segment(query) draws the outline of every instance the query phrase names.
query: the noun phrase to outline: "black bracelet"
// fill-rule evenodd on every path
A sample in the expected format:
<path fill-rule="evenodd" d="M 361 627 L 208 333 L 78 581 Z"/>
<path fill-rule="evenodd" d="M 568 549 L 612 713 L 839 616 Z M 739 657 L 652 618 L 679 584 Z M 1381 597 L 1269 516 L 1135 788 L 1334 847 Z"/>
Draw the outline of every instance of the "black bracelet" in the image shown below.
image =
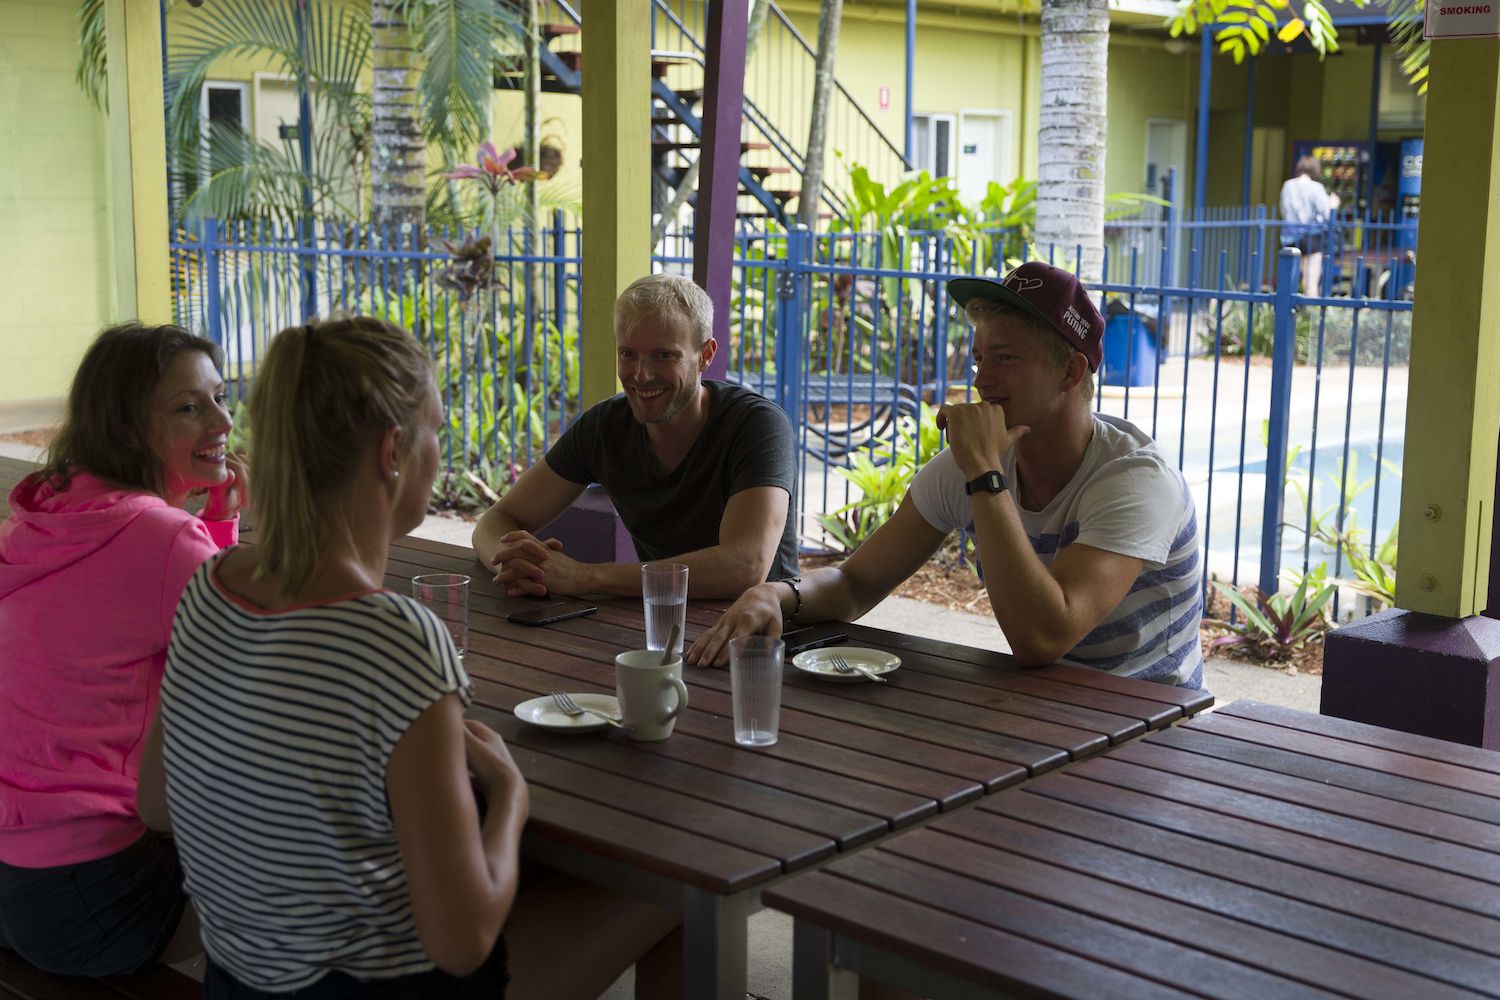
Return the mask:
<path fill-rule="evenodd" d="M 785 624 L 792 624 L 802 609 L 803 601 L 799 588 L 797 585 L 800 581 L 799 577 L 785 578 L 782 582 L 787 583 L 792 589 L 796 602 L 793 612 L 785 620 Z"/>

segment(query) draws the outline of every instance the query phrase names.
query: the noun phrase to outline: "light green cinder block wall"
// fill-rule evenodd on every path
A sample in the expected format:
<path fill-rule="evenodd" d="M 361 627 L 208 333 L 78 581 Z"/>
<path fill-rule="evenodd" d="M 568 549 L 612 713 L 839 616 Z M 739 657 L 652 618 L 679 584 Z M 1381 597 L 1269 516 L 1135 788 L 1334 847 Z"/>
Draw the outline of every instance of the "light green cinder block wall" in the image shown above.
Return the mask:
<path fill-rule="evenodd" d="M 64 396 L 81 352 L 109 318 L 111 291 L 109 208 L 106 177 L 107 155 L 103 115 L 90 104 L 74 80 L 77 52 L 77 0 L 0 0 L 0 302 L 0 404 Z"/>

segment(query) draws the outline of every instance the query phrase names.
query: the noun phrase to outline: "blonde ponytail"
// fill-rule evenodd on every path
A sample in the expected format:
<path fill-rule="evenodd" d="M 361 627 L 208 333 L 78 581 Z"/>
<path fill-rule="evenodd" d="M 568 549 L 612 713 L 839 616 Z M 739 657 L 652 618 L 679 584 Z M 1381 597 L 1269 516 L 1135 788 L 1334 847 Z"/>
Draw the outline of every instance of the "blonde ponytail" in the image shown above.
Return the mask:
<path fill-rule="evenodd" d="M 324 508 L 350 482 L 367 446 L 392 426 L 403 428 L 408 443 L 432 385 L 430 361 L 413 337 L 398 327 L 372 317 L 346 317 L 285 329 L 274 338 L 259 369 L 248 405 L 253 437 L 250 480 L 262 574 L 274 578 L 283 594 L 294 595 L 306 584 L 334 529 Z"/>

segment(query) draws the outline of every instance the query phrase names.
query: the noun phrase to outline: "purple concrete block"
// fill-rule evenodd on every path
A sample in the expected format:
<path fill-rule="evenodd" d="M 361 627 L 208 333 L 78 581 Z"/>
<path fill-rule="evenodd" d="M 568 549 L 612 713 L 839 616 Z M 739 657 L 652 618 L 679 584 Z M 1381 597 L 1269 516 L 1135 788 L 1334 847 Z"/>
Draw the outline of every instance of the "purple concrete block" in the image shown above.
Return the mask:
<path fill-rule="evenodd" d="M 540 539 L 557 538 L 563 542 L 565 552 L 579 561 L 593 563 L 640 561 L 634 543 L 605 491 L 600 486 L 591 486 L 562 514 L 536 534 Z"/>
<path fill-rule="evenodd" d="M 1454 620 L 1394 608 L 1334 630 L 1326 639 L 1321 707 L 1322 714 L 1491 749 L 1500 749 L 1500 621 L 1480 616 Z"/>

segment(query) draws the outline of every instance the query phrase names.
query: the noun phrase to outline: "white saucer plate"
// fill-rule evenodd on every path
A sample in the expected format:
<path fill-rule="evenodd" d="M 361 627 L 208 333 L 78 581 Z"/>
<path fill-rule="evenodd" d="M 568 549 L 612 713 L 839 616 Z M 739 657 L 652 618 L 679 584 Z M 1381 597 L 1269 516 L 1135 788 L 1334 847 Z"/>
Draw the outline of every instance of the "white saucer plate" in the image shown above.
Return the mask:
<path fill-rule="evenodd" d="M 576 716 L 568 716 L 561 711 L 550 696 L 543 696 L 520 703 L 513 710 L 516 717 L 522 721 L 548 730 L 577 733 L 597 731 L 605 728 L 607 723 L 597 717 L 586 713 Z M 600 712 L 618 720 L 620 712 L 616 696 L 593 693 L 572 693 L 571 697 L 580 707 Z"/>
<path fill-rule="evenodd" d="M 857 671 L 848 673 L 840 672 L 833 665 L 832 658 L 838 655 L 851 665 L 859 665 L 877 676 L 887 674 L 897 669 L 901 662 L 899 657 L 887 652 L 865 647 L 833 646 L 811 650 L 797 654 L 792 661 L 794 667 L 819 679 L 840 682 L 866 682 L 870 679 Z"/>

